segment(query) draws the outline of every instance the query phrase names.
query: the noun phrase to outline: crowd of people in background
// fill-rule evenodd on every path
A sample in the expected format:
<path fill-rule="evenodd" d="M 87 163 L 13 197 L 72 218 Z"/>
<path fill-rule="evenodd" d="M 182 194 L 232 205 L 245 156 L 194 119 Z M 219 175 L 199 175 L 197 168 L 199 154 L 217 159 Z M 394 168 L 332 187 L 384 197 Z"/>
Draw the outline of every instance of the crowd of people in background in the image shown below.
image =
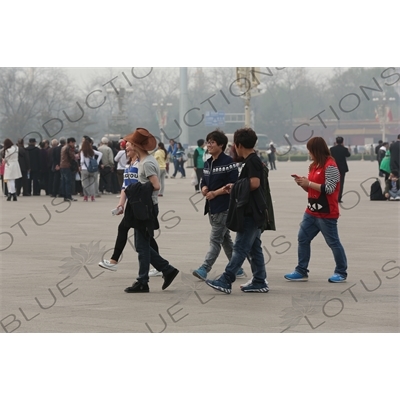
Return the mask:
<path fill-rule="evenodd" d="M 44 194 L 53 198 L 60 197 L 67 201 L 77 201 L 73 196 L 80 196 L 85 201 L 94 201 L 102 195 L 120 195 L 123 180 L 123 176 L 127 161 L 125 150 L 126 143 L 122 140 L 115 142 L 103 136 L 98 148 L 90 137 L 85 136 L 79 145 L 74 138 L 63 138 L 42 141 L 38 144 L 35 138 L 30 138 L 26 147 L 23 139 L 19 139 L 15 145 L 9 138 L 5 139 L 0 151 L 2 190 L 8 201 L 16 201 L 18 196 L 39 196 Z M 96 159 L 97 171 L 89 171 L 88 165 L 91 159 Z"/>

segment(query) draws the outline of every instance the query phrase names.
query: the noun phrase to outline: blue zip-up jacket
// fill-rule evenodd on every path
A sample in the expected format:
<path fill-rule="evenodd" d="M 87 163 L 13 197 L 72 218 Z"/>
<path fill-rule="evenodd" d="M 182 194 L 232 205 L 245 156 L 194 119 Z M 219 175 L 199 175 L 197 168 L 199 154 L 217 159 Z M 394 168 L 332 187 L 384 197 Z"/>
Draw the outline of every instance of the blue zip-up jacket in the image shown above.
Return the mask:
<path fill-rule="evenodd" d="M 203 177 L 201 187 L 207 186 L 209 191 L 215 191 L 230 183 L 235 183 L 238 178 L 238 164 L 229 156 L 222 152 L 215 161 L 211 156 L 204 164 Z M 230 194 L 221 195 L 211 200 L 206 200 L 205 209 L 205 215 L 209 212 L 215 214 L 227 211 L 229 207 Z"/>

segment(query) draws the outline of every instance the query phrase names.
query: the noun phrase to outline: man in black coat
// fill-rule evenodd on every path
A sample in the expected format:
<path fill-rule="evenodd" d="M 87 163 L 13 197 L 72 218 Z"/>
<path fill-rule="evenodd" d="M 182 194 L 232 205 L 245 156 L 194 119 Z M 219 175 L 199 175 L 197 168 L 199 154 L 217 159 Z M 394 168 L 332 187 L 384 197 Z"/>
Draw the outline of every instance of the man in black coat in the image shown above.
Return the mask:
<path fill-rule="evenodd" d="M 393 143 L 390 147 L 390 167 L 391 171 L 400 171 L 400 133 L 397 138 L 397 141 Z"/>
<path fill-rule="evenodd" d="M 29 156 L 30 171 L 30 175 L 28 181 L 28 191 L 27 195 L 31 195 L 32 185 L 33 181 L 33 196 L 40 196 L 40 185 L 39 181 L 41 165 L 41 156 L 40 149 L 36 145 L 36 138 L 29 138 L 29 144 L 26 150 Z"/>
<path fill-rule="evenodd" d="M 346 158 L 351 155 L 348 149 L 344 146 L 343 141 L 343 137 L 336 137 L 336 145 L 330 148 L 331 155 L 335 160 L 341 176 L 340 181 L 340 189 L 338 201 L 342 204 L 342 197 L 345 178 L 345 174 L 349 171 Z"/>
<path fill-rule="evenodd" d="M 61 156 L 61 151 L 66 143 L 66 138 L 62 137 L 59 142 L 59 145 L 52 150 L 52 164 L 53 178 L 53 182 L 51 194 L 51 197 L 64 197 L 61 188 L 61 174 L 60 170 Z"/>

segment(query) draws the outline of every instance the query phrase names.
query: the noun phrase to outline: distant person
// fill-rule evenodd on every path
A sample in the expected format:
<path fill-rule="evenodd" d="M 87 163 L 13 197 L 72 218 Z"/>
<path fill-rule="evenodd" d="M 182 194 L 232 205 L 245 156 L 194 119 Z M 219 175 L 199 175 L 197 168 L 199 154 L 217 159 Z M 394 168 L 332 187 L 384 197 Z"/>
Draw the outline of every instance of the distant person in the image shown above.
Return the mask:
<path fill-rule="evenodd" d="M 114 169 L 114 155 L 112 150 L 109 146 L 109 140 L 106 136 L 101 139 L 101 144 L 98 149 L 103 155 L 99 171 L 100 175 L 99 192 L 108 194 L 112 194 L 112 173 Z"/>
<path fill-rule="evenodd" d="M 3 144 L 2 155 L 5 161 L 4 175 L 3 178 L 7 183 L 8 192 L 7 197 L 7 201 L 11 201 L 11 197 L 15 201 L 17 201 L 17 197 L 15 183 L 16 180 L 22 177 L 21 170 L 19 165 L 18 156 L 19 153 L 18 148 L 9 138 L 5 139 Z"/>
<path fill-rule="evenodd" d="M 271 142 L 269 147 L 268 154 L 268 160 L 270 167 L 271 170 L 277 170 L 275 162 L 276 160 L 276 149 L 273 142 Z"/>
<path fill-rule="evenodd" d="M 19 138 L 17 142 L 18 150 L 18 159 L 21 171 L 22 177 L 16 180 L 16 190 L 17 196 L 20 196 L 22 189 L 23 196 L 27 196 L 30 195 L 28 184 L 28 172 L 30 169 L 29 156 L 25 149 L 24 144 L 24 140 Z"/>
<path fill-rule="evenodd" d="M 117 164 L 117 176 L 118 180 L 119 190 L 120 192 L 123 185 L 124 179 L 124 172 L 127 164 L 126 143 L 123 139 L 119 143 L 120 148 L 117 154 L 114 158 L 114 160 Z"/>
<path fill-rule="evenodd" d="M 76 201 L 78 200 L 72 197 L 72 179 L 75 179 L 76 172 L 73 172 L 71 169 L 75 160 L 75 146 L 76 142 L 75 138 L 67 138 L 67 143 L 61 150 L 60 172 L 61 174 L 61 190 L 64 196 L 64 201 Z"/>
<path fill-rule="evenodd" d="M 41 154 L 40 150 L 36 145 L 36 138 L 30 138 L 28 147 L 25 148 L 29 156 L 29 162 L 30 166 L 28 182 L 28 191 L 27 195 L 30 196 L 32 193 L 32 185 L 33 187 L 33 196 L 40 196 L 40 182 L 39 182 L 41 166 Z"/>
<path fill-rule="evenodd" d="M 173 163 L 174 167 L 174 174 L 170 176 L 174 179 L 178 171 L 179 164 L 178 162 L 178 158 L 176 157 L 177 149 L 178 151 L 178 146 L 176 142 L 172 139 L 169 142 L 170 144 L 168 148 L 167 152 L 169 155 L 170 159 Z"/>
<path fill-rule="evenodd" d="M 82 142 L 80 154 L 80 165 L 82 186 L 83 196 L 83 201 L 88 202 L 89 197 L 93 203 L 95 200 L 95 171 L 88 171 L 91 158 L 92 159 L 96 159 L 99 164 L 102 158 L 102 152 L 93 149 L 91 140 L 85 140 L 85 138 Z"/>
<path fill-rule="evenodd" d="M 40 167 L 39 175 L 40 189 L 45 190 L 45 194 L 48 195 L 50 194 L 49 185 L 50 174 L 51 166 L 49 160 L 49 151 L 50 149 L 48 140 L 44 140 L 39 143 L 40 151 L 40 158 L 41 156 Z"/>
<path fill-rule="evenodd" d="M 64 197 L 64 193 L 62 193 L 61 180 L 61 173 L 60 169 L 61 159 L 61 152 L 66 143 L 66 138 L 61 137 L 59 141 L 59 145 L 52 151 L 52 169 L 54 172 L 53 185 L 51 197 Z"/>
<path fill-rule="evenodd" d="M 397 141 L 390 145 L 390 153 L 391 161 L 390 165 L 391 171 L 400 171 L 400 133 L 397 138 Z"/>
<path fill-rule="evenodd" d="M 389 178 L 389 177 L 391 170 L 390 166 L 391 162 L 391 154 L 389 149 L 389 144 L 387 143 L 386 147 L 383 148 L 387 151 L 385 151 L 385 155 L 382 160 L 380 166 L 380 171 L 384 177 L 386 182 Z"/>
<path fill-rule="evenodd" d="M 393 170 L 390 174 L 388 181 L 387 179 L 386 181 L 384 194 L 385 198 L 390 200 L 393 201 L 393 200 L 400 201 L 400 186 L 399 175 L 399 171 L 395 170 Z"/>
<path fill-rule="evenodd" d="M 155 159 L 156 159 L 159 165 L 160 171 L 160 190 L 158 194 L 159 197 L 163 197 L 165 189 L 166 167 L 167 160 L 168 158 L 168 154 L 166 149 L 164 143 L 160 142 L 158 144 L 158 148 L 154 155 Z"/>
<path fill-rule="evenodd" d="M 383 177 L 383 175 L 380 170 L 380 166 L 382 159 L 379 151 L 382 146 L 383 142 L 384 141 L 380 140 L 379 139 L 378 144 L 375 148 L 375 151 L 376 159 L 378 162 L 378 172 L 380 177 Z"/>
<path fill-rule="evenodd" d="M 347 158 L 351 156 L 349 150 L 344 146 L 344 142 L 343 137 L 336 137 L 336 145 L 330 148 L 330 152 L 332 156 L 335 160 L 340 173 L 340 188 L 339 195 L 338 199 L 339 203 L 342 203 L 342 197 L 346 173 L 349 171 L 347 163 Z"/>
<path fill-rule="evenodd" d="M 196 173 L 197 180 L 197 184 L 195 185 L 195 189 L 196 193 L 200 193 L 200 188 L 201 180 L 203 179 L 204 161 L 204 152 L 205 154 L 204 143 L 205 143 L 204 139 L 199 139 L 197 142 L 197 147 L 194 152 L 193 157 L 193 167 Z"/>
<path fill-rule="evenodd" d="M 176 178 L 177 172 L 181 172 L 181 179 L 185 179 L 186 177 L 186 172 L 184 166 L 185 163 L 187 159 L 185 156 L 185 151 L 181 143 L 179 141 L 177 144 L 177 149 L 175 155 L 176 161 L 177 159 L 177 167 L 178 169 L 174 171 L 172 178 Z"/>

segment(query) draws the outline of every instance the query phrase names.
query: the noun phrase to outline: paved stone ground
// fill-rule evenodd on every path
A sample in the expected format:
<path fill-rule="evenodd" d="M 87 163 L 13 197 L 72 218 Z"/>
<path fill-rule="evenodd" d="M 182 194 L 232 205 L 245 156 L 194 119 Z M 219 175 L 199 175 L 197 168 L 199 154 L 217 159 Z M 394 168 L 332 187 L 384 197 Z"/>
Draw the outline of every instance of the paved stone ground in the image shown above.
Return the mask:
<path fill-rule="evenodd" d="M 105 271 L 97 266 L 99 259 L 110 257 L 120 219 L 109 212 L 117 203 L 115 196 L 104 196 L 93 203 L 78 202 L 70 204 L 46 197 L 19 198 L 17 202 L 8 202 L 1 198 L 1 228 L 0 243 L 1 275 L 0 332 L 195 332 L 272 332 L 399 332 L 400 257 L 399 250 L 400 202 L 370 202 L 368 196 L 372 178 L 377 176 L 377 162 L 349 162 L 350 171 L 346 177 L 344 201 L 339 226 L 339 234 L 347 254 L 349 265 L 349 277 L 345 284 L 330 284 L 327 280 L 334 270 L 333 257 L 321 235 L 313 241 L 309 281 L 302 283 L 286 282 L 282 275 L 293 270 L 297 259 L 297 232 L 306 204 L 306 194 L 294 184 L 290 174 L 307 174 L 308 162 L 277 163 L 278 171 L 271 171 L 270 180 L 277 224 L 277 232 L 265 232 L 262 236 L 270 290 L 269 294 L 245 294 L 238 289 L 243 280 L 235 282 L 231 296 L 216 292 L 191 275 L 191 271 L 200 265 L 208 247 L 209 226 L 207 218 L 203 216 L 203 203 L 201 195 L 195 195 L 189 179 L 167 180 L 165 196 L 160 201 L 160 229 L 158 240 L 161 254 L 182 272 L 165 292 L 161 290 L 162 278 L 151 278 L 149 294 L 126 294 L 123 289 L 132 284 L 138 271 L 137 254 L 129 242 L 117 272 Z M 213 270 L 216 275 L 222 273 L 226 264 L 225 255 L 221 254 Z M 250 266 L 246 263 L 244 267 L 250 279 Z"/>

